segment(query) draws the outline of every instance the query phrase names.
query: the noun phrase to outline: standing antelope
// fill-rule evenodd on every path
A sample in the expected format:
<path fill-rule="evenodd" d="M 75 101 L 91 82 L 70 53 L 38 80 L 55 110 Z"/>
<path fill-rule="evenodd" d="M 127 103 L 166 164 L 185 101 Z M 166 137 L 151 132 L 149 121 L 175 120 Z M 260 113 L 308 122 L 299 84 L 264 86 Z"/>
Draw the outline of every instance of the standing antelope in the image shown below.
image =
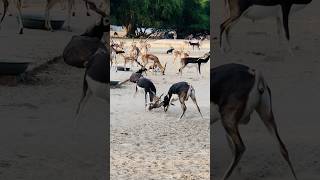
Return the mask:
<path fill-rule="evenodd" d="M 193 41 L 189 41 L 189 45 L 192 46 L 193 50 L 194 50 L 195 45 L 200 51 L 200 41 L 198 40 L 191 40 Z"/>
<path fill-rule="evenodd" d="M 179 99 L 181 106 L 181 107 L 183 111 L 179 119 L 181 119 L 184 115 L 187 108 L 185 104 L 185 101 L 188 101 L 189 96 L 190 97 L 195 105 L 196 105 L 197 109 L 201 116 L 203 118 L 202 114 L 196 100 L 195 91 L 195 90 L 193 87 L 193 86 L 186 82 L 180 82 L 173 84 L 169 89 L 169 90 L 167 94 L 164 98 L 164 101 L 160 104 L 163 105 L 165 113 L 168 109 L 170 104 L 173 105 L 172 102 L 177 101 L 175 100 Z M 173 97 L 173 95 L 179 96 L 177 98 Z"/>
<path fill-rule="evenodd" d="M 229 143 L 232 148 L 233 159 L 228 169 L 224 175 L 223 180 L 228 179 L 237 165 L 246 149 L 239 132 L 239 124 L 248 124 L 250 120 L 250 115 L 255 111 L 256 111 L 270 132 L 276 139 L 280 148 L 282 155 L 288 164 L 295 179 L 297 179 L 286 148 L 279 135 L 273 113 L 271 101 L 271 91 L 261 73 L 244 65 L 236 64 L 227 64 L 211 69 L 210 73 L 211 79 L 210 87 L 211 91 L 210 99 L 211 103 L 212 115 L 210 124 L 212 124 L 219 120 L 221 120 L 228 137 Z"/>
<path fill-rule="evenodd" d="M 226 0 L 229 8 L 229 16 L 220 26 L 220 47 L 222 47 L 222 41 L 224 32 L 225 34 L 228 45 L 230 45 L 229 32 L 232 26 L 234 26 L 241 16 L 244 16 L 254 21 L 255 20 L 262 19 L 269 16 L 275 16 L 277 20 L 278 30 L 278 34 L 280 35 L 281 30 L 280 26 L 281 22 L 281 14 L 282 16 L 282 20 L 283 28 L 285 32 L 285 36 L 287 40 L 287 44 L 290 39 L 289 28 L 289 16 L 291 11 L 296 11 L 303 8 L 313 0 L 281 0 L 283 1 L 275 0 Z"/>
<path fill-rule="evenodd" d="M 182 70 L 189 64 L 197 64 L 198 66 L 198 71 L 200 75 L 201 73 L 201 64 L 203 63 L 207 63 L 209 61 L 210 57 L 210 52 L 206 53 L 205 53 L 203 57 L 185 57 L 181 58 L 181 67 L 179 69 L 180 74 L 182 75 Z"/>

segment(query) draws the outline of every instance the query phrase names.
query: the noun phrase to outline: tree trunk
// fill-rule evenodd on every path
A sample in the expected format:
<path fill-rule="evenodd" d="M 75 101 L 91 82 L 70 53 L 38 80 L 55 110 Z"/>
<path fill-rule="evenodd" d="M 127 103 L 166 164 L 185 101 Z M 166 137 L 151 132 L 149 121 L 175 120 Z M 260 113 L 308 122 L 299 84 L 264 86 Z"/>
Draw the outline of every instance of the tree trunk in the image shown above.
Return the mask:
<path fill-rule="evenodd" d="M 134 23 L 127 23 L 129 24 L 125 25 L 126 37 L 135 37 L 136 36 L 135 31 L 136 31 L 136 27 Z"/>

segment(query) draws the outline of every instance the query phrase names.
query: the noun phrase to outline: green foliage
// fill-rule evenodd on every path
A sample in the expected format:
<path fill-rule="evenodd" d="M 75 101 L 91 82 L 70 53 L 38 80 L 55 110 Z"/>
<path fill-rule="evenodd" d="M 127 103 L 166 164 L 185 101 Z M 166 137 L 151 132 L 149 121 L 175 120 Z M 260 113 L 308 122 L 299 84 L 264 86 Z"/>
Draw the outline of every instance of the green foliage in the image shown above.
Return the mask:
<path fill-rule="evenodd" d="M 209 0 L 111 0 L 111 18 L 112 24 L 121 25 L 127 28 L 128 35 L 135 35 L 134 33 L 137 28 L 145 28 L 168 29 L 174 29 L 183 34 L 195 32 L 200 32 L 209 31 L 210 25 L 210 4 Z"/>

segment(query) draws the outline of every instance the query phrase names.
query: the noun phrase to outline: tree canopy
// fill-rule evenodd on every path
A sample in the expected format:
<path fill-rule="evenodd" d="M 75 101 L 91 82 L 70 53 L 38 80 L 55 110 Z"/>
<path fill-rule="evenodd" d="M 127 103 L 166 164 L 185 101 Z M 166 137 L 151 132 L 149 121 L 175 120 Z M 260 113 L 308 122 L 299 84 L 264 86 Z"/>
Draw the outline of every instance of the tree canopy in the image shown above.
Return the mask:
<path fill-rule="evenodd" d="M 210 0 L 111 0 L 111 20 L 112 24 L 124 26 L 127 32 L 127 36 L 137 36 L 136 32 L 137 29 L 142 28 L 167 29 L 176 30 L 180 36 L 192 33 L 202 33 L 209 32 L 210 28 Z"/>

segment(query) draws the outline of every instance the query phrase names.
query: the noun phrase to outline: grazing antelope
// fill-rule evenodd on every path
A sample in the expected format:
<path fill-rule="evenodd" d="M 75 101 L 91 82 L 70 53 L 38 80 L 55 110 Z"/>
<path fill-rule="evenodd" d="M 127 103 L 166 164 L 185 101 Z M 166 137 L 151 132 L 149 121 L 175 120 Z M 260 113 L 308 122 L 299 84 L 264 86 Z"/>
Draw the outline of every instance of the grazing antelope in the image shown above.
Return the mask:
<path fill-rule="evenodd" d="M 110 23 L 107 16 L 103 13 L 99 14 L 102 16 L 98 22 L 92 27 L 88 29 L 85 33 L 81 34 L 82 35 L 73 36 L 70 42 L 68 43 L 63 52 L 63 58 L 65 62 L 69 65 L 81 68 L 84 68 L 88 60 L 99 48 L 106 49 L 107 49 L 104 43 L 101 42 L 104 33 L 110 31 Z"/>
<path fill-rule="evenodd" d="M 297 179 L 286 148 L 279 135 L 273 113 L 271 101 L 271 91 L 261 73 L 244 65 L 236 64 L 227 64 L 211 69 L 210 73 L 211 79 L 210 87 L 211 91 L 210 102 L 211 100 L 211 108 L 213 111 L 213 119 L 212 116 L 210 124 L 217 122 L 215 121 L 221 120 L 229 141 L 230 145 L 232 148 L 233 159 L 228 169 L 224 175 L 223 180 L 228 179 L 237 165 L 246 149 L 239 132 L 239 125 L 244 124 L 244 125 L 249 123 L 251 114 L 256 111 L 270 132 L 274 137 L 276 139 L 281 151 L 282 155 L 288 164 L 295 179 Z"/>
<path fill-rule="evenodd" d="M 157 56 L 156 56 L 152 54 L 148 53 L 149 49 L 151 46 L 148 42 L 147 44 L 147 39 L 146 41 L 142 41 L 142 40 L 138 43 L 140 43 L 140 51 L 142 56 L 141 57 L 142 62 L 144 67 L 149 63 L 149 59 L 151 61 L 153 61 L 153 63 L 152 67 L 156 67 L 160 69 L 161 73 L 164 75 L 167 63 L 166 63 L 164 67 L 161 64 Z"/>
<path fill-rule="evenodd" d="M 203 118 L 202 114 L 196 100 L 195 91 L 195 90 L 193 87 L 193 86 L 186 82 L 180 82 L 173 84 L 169 89 L 169 90 L 167 94 L 164 98 L 163 102 L 160 104 L 163 105 L 165 113 L 168 109 L 170 104 L 173 105 L 172 102 L 177 101 L 175 100 L 179 99 L 181 106 L 181 107 L 183 111 L 179 119 L 181 119 L 184 115 L 187 108 L 185 104 L 185 101 L 187 101 L 189 97 L 190 97 L 195 105 L 196 105 L 197 109 L 201 116 Z M 179 96 L 177 97 L 179 98 L 174 98 L 173 95 Z"/>
<path fill-rule="evenodd" d="M 161 64 L 157 56 L 156 56 L 152 54 L 143 54 L 141 58 L 143 63 L 143 65 L 145 68 L 148 63 L 150 61 L 148 60 L 153 61 L 153 65 L 151 66 L 156 67 L 158 67 L 160 70 L 163 76 L 164 74 L 165 76 L 165 71 L 167 63 L 166 62 L 164 66 L 161 65 Z"/>
<path fill-rule="evenodd" d="M 246 17 L 254 21 L 255 20 L 262 19 L 269 16 L 275 16 L 277 20 L 278 29 L 278 33 L 280 36 L 281 16 L 282 14 L 282 23 L 286 38 L 288 43 L 290 39 L 289 28 L 289 18 L 290 12 L 296 11 L 303 8 L 313 0 L 285 0 L 281 1 L 277 0 L 226 0 L 229 8 L 229 16 L 220 26 L 220 47 L 222 47 L 222 41 L 224 32 L 225 34 L 228 45 L 230 45 L 229 34 L 230 29 L 234 26 L 241 16 Z M 281 13 L 278 12 L 281 11 Z"/>
<path fill-rule="evenodd" d="M 189 64 L 197 64 L 198 66 L 198 71 L 200 75 L 201 73 L 201 64 L 203 63 L 207 63 L 209 61 L 210 57 L 210 52 L 206 53 L 205 53 L 203 57 L 185 57 L 181 58 L 181 67 L 179 69 L 180 74 L 182 75 L 182 70 Z"/>

